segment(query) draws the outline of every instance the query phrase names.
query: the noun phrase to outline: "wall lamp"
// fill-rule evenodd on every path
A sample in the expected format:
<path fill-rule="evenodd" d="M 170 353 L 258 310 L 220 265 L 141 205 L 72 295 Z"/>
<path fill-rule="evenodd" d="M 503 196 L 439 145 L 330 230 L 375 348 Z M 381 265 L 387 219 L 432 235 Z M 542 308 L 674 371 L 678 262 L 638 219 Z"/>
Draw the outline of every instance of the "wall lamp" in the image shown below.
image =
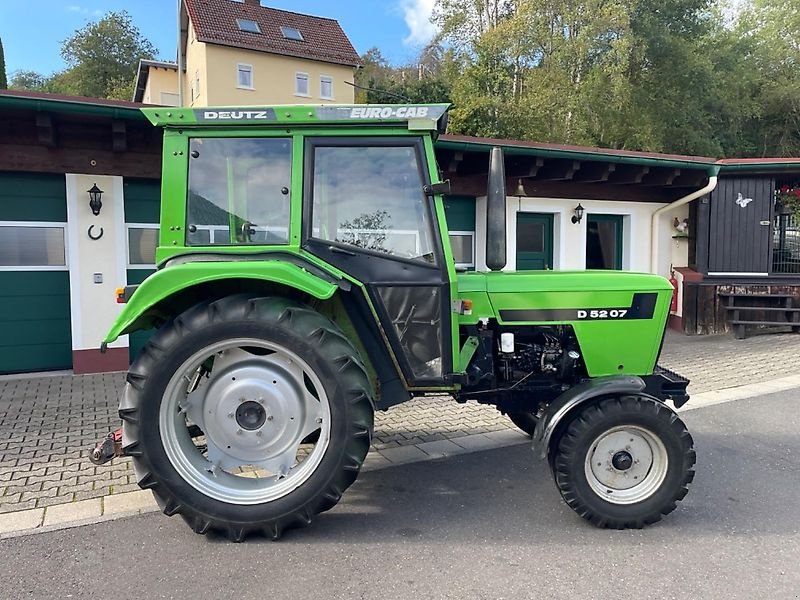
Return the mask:
<path fill-rule="evenodd" d="M 104 192 L 95 183 L 92 188 L 88 190 L 89 198 L 89 206 L 92 212 L 95 216 L 99 215 L 102 208 L 102 203 L 101 198 Z"/>
<path fill-rule="evenodd" d="M 573 224 L 580 224 L 584 215 L 584 209 L 580 203 L 573 209 L 573 215 L 571 219 Z"/>

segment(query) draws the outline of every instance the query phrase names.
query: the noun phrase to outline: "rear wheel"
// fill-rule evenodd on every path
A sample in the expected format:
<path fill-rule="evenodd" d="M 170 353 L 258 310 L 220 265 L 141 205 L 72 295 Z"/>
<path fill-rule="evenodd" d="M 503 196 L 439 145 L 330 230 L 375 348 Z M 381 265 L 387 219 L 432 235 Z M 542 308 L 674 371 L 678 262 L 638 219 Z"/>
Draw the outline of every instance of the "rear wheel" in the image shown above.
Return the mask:
<path fill-rule="evenodd" d="M 581 516 L 598 526 L 617 529 L 642 527 L 655 522 L 676 508 L 676 503 L 685 497 L 694 475 L 695 453 L 691 436 L 683 423 L 674 412 L 656 399 L 645 396 L 626 396 L 604 400 L 584 409 L 571 421 L 559 439 L 555 440 L 551 460 L 556 485 L 566 503 Z"/>
<path fill-rule="evenodd" d="M 509 419 L 520 429 L 527 434 L 532 437 L 534 434 L 538 420 L 534 412 L 530 411 L 524 411 L 522 412 L 518 412 L 508 413 Z"/>
<path fill-rule="evenodd" d="M 372 392 L 359 354 L 333 323 L 314 311 L 285 299 L 236 296 L 194 307 L 160 330 L 131 366 L 121 408 L 124 450 L 133 457 L 139 485 L 152 490 L 161 508 L 167 515 L 180 514 L 198 534 L 214 529 L 239 542 L 252 532 L 262 532 L 275 540 L 288 528 L 307 525 L 316 514 L 332 508 L 356 477 L 369 448 L 373 422 Z"/>

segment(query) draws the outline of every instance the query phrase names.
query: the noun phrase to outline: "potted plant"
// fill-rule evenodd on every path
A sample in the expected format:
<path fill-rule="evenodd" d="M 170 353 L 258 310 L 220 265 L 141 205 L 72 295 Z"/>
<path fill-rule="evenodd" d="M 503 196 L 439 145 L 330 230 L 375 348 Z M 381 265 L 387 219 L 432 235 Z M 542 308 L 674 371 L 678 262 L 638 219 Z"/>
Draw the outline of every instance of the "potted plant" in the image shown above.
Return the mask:
<path fill-rule="evenodd" d="M 793 214 L 797 220 L 800 220 L 800 185 L 796 185 L 792 186 L 788 185 L 784 185 L 776 191 L 776 199 L 780 208 L 780 212 L 784 214 Z"/>

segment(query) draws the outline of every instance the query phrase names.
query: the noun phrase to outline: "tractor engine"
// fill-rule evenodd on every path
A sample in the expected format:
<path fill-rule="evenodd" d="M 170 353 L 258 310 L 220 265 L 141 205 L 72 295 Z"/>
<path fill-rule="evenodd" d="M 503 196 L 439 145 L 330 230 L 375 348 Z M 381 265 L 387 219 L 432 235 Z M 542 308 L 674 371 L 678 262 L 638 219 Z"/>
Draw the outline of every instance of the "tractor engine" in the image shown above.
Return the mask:
<path fill-rule="evenodd" d="M 497 370 L 500 385 L 515 384 L 543 378 L 561 381 L 572 381 L 582 363 L 577 341 L 571 328 L 562 326 L 546 327 L 504 328 L 499 332 L 496 354 Z"/>

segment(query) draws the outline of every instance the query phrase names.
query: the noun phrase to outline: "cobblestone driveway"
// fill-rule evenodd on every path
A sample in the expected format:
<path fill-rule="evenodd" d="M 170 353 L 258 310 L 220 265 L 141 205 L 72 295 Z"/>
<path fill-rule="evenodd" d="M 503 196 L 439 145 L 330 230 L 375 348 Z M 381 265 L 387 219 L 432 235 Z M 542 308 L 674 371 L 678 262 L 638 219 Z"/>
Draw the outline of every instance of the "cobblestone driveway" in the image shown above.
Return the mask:
<path fill-rule="evenodd" d="M 110 465 L 96 467 L 87 460 L 87 449 L 118 424 L 117 403 L 125 375 L 117 373 L 88 376 L 61 375 L 33 378 L 0 378 L 0 513 L 75 501 L 138 489 L 129 459 L 116 460 Z M 691 378 L 690 392 L 696 393 L 762 381 L 797 373 L 800 366 L 800 336 L 789 334 L 762 335 L 736 341 L 730 336 L 689 338 L 669 333 L 660 364 Z M 377 415 L 373 451 L 379 452 L 393 448 L 514 428 L 509 421 L 492 407 L 471 403 L 460 405 L 445 395 L 418 399 Z"/>

